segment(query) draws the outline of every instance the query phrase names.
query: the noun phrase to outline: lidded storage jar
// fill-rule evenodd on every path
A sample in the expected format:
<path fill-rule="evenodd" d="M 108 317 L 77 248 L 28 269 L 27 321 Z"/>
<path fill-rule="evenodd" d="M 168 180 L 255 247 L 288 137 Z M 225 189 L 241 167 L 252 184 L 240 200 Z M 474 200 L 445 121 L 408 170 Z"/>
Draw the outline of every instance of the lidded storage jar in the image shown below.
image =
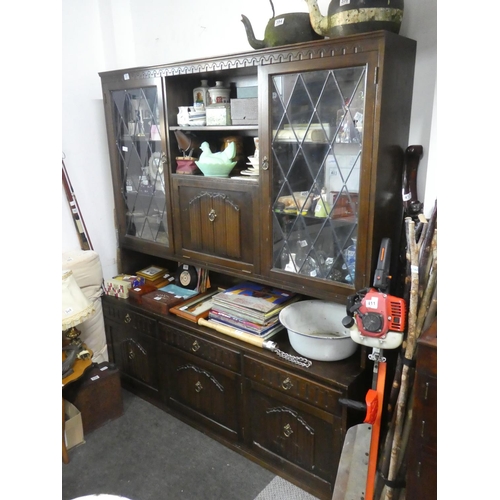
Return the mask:
<path fill-rule="evenodd" d="M 220 81 L 216 81 L 216 87 L 210 87 L 208 91 L 210 99 L 209 100 L 209 104 L 215 104 L 230 103 L 230 89 L 225 87 L 224 86 L 224 82 Z"/>

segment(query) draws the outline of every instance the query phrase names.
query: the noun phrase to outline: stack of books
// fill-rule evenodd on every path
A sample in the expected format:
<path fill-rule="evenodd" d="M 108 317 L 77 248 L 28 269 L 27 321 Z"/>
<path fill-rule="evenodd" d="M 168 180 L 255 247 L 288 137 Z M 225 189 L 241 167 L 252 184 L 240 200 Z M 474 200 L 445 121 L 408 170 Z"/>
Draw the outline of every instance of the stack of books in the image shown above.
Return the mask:
<path fill-rule="evenodd" d="M 279 320 L 279 313 L 284 307 L 300 299 L 299 295 L 279 289 L 249 282 L 243 282 L 213 296 L 211 309 L 208 316 L 210 320 L 267 339 L 284 329 Z"/>

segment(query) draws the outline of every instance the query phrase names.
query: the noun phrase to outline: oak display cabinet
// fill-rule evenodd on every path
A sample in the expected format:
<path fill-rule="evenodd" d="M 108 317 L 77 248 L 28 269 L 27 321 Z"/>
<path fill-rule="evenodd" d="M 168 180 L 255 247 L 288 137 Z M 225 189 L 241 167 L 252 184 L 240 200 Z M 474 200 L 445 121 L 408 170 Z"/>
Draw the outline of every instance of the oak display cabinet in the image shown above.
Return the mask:
<path fill-rule="evenodd" d="M 135 272 L 139 255 L 189 263 L 223 273 L 341 302 L 356 290 L 370 286 L 382 238 L 389 237 L 395 250 L 399 248 L 403 212 L 401 191 L 404 151 L 408 144 L 416 42 L 392 33 L 381 31 L 205 59 L 101 73 L 114 190 L 121 272 Z M 232 89 L 232 99 L 240 87 L 258 85 L 258 125 L 178 126 L 177 120 L 178 107 L 192 105 L 193 91 L 203 78 L 212 86 L 219 80 Z M 219 151 L 231 135 L 240 139 L 242 164 L 255 152 L 254 138 L 259 138 L 260 175 L 250 178 L 242 176 L 222 178 L 177 174 L 176 157 L 183 156 L 175 134 L 179 131 L 192 139 L 193 145 L 208 141 L 213 152 Z M 391 275 L 398 276 L 398 252 L 392 252 Z"/>
<path fill-rule="evenodd" d="M 391 237 L 393 248 L 399 250 L 403 212 L 401 192 L 404 152 L 408 144 L 416 42 L 392 33 L 380 31 L 215 57 L 100 73 L 113 183 L 118 239 L 118 271 L 130 274 L 153 263 L 173 270 L 179 262 L 209 269 L 215 279 L 248 280 L 285 289 L 315 298 L 345 303 L 348 295 L 371 285 L 382 238 Z M 331 496 L 343 439 L 353 417 L 337 403 L 339 397 L 363 400 L 370 382 L 359 352 L 348 360 L 328 363 L 315 362 L 310 369 L 296 367 L 266 352 L 171 315 L 161 317 L 123 299 L 104 297 L 104 313 L 110 356 L 123 372 L 124 386 L 325 500 Z M 178 107 L 192 105 L 193 91 L 204 79 L 212 86 L 221 80 L 235 98 L 240 87 L 258 86 L 258 125 L 178 126 Z M 238 165 L 227 179 L 177 173 L 176 157 L 183 156 L 176 136 L 180 132 L 193 140 L 192 145 L 208 142 L 213 152 L 219 151 L 230 137 L 237 137 L 241 148 Z M 259 175 L 251 178 L 238 175 L 248 156 L 254 155 L 256 137 L 259 143 Z M 136 329 L 123 321 L 130 314 L 145 320 Z M 284 332 L 277 340 L 281 349 L 294 353 Z M 391 274 L 398 277 L 398 251 L 392 251 Z"/>

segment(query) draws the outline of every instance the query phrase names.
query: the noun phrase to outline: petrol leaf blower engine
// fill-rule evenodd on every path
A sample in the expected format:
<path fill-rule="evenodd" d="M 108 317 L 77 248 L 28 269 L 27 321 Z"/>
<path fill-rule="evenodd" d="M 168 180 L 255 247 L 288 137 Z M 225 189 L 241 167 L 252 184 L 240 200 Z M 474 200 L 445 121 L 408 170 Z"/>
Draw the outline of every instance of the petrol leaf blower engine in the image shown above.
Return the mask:
<path fill-rule="evenodd" d="M 405 300 L 388 294 L 390 279 L 389 271 L 391 250 L 391 242 L 390 238 L 384 238 L 381 243 L 378 261 L 372 288 L 365 288 L 348 297 L 346 308 L 347 315 L 343 320 L 343 325 L 350 330 L 351 338 L 358 344 L 381 349 L 394 349 L 401 345 L 406 324 L 406 305 Z"/>

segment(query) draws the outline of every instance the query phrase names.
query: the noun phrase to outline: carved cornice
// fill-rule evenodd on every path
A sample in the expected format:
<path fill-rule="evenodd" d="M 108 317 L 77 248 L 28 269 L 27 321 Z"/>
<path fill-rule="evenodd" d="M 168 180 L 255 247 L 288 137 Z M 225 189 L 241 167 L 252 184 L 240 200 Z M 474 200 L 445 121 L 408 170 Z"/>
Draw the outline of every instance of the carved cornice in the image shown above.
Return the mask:
<path fill-rule="evenodd" d="M 270 65 L 288 62 L 319 59 L 340 56 L 365 52 L 377 49 L 379 40 L 385 36 L 385 32 L 373 32 L 359 35 L 353 35 L 348 37 L 333 39 L 327 39 L 280 47 L 258 50 L 253 52 L 188 61 L 147 68 L 133 68 L 120 71 L 104 72 L 100 74 L 103 80 L 110 82 L 116 80 L 123 81 L 123 75 L 127 73 L 127 79 L 142 80 L 170 76 L 196 74 Z"/>

